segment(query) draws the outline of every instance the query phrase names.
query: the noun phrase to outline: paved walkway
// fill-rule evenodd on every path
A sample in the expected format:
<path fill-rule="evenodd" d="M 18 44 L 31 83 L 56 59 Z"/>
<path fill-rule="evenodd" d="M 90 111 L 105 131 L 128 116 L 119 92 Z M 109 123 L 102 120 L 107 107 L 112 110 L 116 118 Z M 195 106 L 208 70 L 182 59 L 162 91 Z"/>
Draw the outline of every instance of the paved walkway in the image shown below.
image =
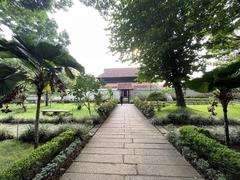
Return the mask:
<path fill-rule="evenodd" d="M 201 176 L 197 172 L 175 149 L 159 132 L 137 109 L 134 105 L 127 105 L 118 106 L 89 142 L 72 164 L 65 174 L 62 176 L 61 180 L 182 180 L 201 179 Z"/>

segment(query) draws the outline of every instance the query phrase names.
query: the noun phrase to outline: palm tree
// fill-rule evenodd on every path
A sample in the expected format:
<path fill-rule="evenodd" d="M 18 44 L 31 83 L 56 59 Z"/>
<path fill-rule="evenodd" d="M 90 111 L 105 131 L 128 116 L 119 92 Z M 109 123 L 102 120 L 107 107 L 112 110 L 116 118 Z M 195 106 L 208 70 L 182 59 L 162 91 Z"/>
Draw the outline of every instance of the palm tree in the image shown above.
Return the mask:
<path fill-rule="evenodd" d="M 240 58 L 237 59 L 237 60 L 229 64 L 223 65 L 211 71 L 204 74 L 201 78 L 197 78 L 190 81 L 186 83 L 189 88 L 199 92 L 205 93 L 214 91 L 214 95 L 216 99 L 218 99 L 222 106 L 224 117 L 225 140 L 226 146 L 230 146 L 229 128 L 228 125 L 229 124 L 227 111 L 228 113 L 228 105 L 231 100 L 233 100 L 233 90 L 236 88 L 240 87 Z"/>
<path fill-rule="evenodd" d="M 48 85 L 50 85 L 52 90 L 57 86 L 60 91 L 64 91 L 64 86 L 62 82 L 58 76 L 59 72 L 63 69 L 65 70 L 66 74 L 69 78 L 75 78 L 70 68 L 74 68 L 80 72 L 84 72 L 84 68 L 64 49 L 58 45 L 53 45 L 46 42 L 40 42 L 34 45 L 30 40 L 15 36 L 12 41 L 8 41 L 4 39 L 0 39 L 0 58 L 4 59 L 11 58 L 16 58 L 20 60 L 27 69 L 27 71 L 23 73 L 26 77 L 24 80 L 29 83 L 33 84 L 36 88 L 37 100 L 36 116 L 35 123 L 35 140 L 34 147 L 37 148 L 39 143 L 39 124 L 40 108 L 41 98 L 43 94 L 44 88 Z M 9 81 L 9 84 L 13 83 L 9 88 L 9 90 L 14 90 L 14 86 L 16 86 L 18 78 L 17 80 Z M 7 94 L 2 90 L 0 90 L 3 94 Z M 0 77 L 1 79 L 2 70 L 0 73 Z M 0 89 L 5 88 L 2 86 L 0 86 Z"/>

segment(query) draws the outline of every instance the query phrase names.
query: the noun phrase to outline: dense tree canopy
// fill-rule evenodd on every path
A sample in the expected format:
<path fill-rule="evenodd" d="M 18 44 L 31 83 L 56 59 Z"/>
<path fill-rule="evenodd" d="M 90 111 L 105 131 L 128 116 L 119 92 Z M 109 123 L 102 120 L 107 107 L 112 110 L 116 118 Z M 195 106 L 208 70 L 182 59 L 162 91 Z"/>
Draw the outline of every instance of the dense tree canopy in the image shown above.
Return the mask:
<path fill-rule="evenodd" d="M 41 41 L 47 41 L 50 43 L 60 44 L 63 46 L 69 45 L 70 43 L 68 35 L 66 31 L 58 32 L 58 28 L 57 24 L 54 20 L 49 18 L 47 12 L 52 11 L 59 9 L 65 9 L 72 5 L 71 0 L 47 0 L 49 1 L 41 0 L 37 0 L 33 1 L 27 0 L 28 1 L 23 0 L 17 1 L 9 0 L 5 0 L 0 2 L 0 25 L 4 25 L 10 28 L 13 32 L 13 33 L 25 38 L 31 39 L 37 43 Z"/>

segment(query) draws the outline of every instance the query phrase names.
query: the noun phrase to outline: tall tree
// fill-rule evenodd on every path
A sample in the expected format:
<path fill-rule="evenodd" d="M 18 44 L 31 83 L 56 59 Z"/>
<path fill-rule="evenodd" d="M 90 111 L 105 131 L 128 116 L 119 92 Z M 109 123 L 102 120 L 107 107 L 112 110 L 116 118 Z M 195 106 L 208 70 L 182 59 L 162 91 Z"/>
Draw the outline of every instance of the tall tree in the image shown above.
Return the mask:
<path fill-rule="evenodd" d="M 182 88 L 184 83 L 194 71 L 200 70 L 202 63 L 197 54 L 196 51 L 201 50 L 201 42 L 203 35 L 197 33 L 199 26 L 198 22 L 192 22 L 192 13 L 189 6 L 188 1 L 174 0 L 167 1 L 159 0 L 132 1 L 120 1 L 112 13 L 110 21 L 111 23 L 109 28 L 111 32 L 111 50 L 116 53 L 120 53 L 121 61 L 130 61 L 134 63 L 139 63 L 141 67 L 139 76 L 141 80 L 154 81 L 164 80 L 172 85 L 175 90 L 177 102 L 177 106 L 186 106 Z"/>
<path fill-rule="evenodd" d="M 31 40 L 18 37 L 15 37 L 12 41 L 8 41 L 4 39 L 0 39 L 0 59 L 16 58 L 22 62 L 28 70 L 25 74 L 27 74 L 26 78 L 21 78 L 25 81 L 34 85 L 36 89 L 37 99 L 36 115 L 35 126 L 35 148 L 37 148 L 39 143 L 39 126 L 40 108 L 41 98 L 45 87 L 50 84 L 52 91 L 56 85 L 60 90 L 64 90 L 64 85 L 57 75 L 63 69 L 65 70 L 67 77 L 74 78 L 70 68 L 73 68 L 83 73 L 84 69 L 65 49 L 58 45 L 53 45 L 46 42 L 34 43 Z M 7 89 L 11 91 L 15 94 L 17 93 L 15 88 L 16 84 L 16 81 L 19 81 L 19 78 L 15 79 L 9 79 L 6 84 L 12 85 Z M 15 97 L 9 93 L 7 94 L 3 93 L 2 95 L 7 95 L 7 97 Z M 0 86 L 0 89 L 6 89 L 4 86 Z M 12 74 L 16 74 L 17 71 L 12 71 Z M 0 79 L 1 77 L 1 73 L 5 72 L 0 71 Z M 14 76 L 8 76 L 11 77 L 16 77 Z M 3 77 L 6 75 L 4 74 Z"/>

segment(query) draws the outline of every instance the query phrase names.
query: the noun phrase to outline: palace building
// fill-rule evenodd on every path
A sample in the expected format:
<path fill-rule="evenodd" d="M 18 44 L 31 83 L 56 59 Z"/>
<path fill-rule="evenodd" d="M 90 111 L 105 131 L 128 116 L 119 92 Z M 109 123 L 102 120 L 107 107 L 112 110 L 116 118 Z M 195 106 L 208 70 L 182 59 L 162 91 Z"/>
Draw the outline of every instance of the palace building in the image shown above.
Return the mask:
<path fill-rule="evenodd" d="M 124 100 L 125 103 L 129 103 L 135 96 L 146 96 L 153 92 L 158 91 L 162 88 L 162 85 L 155 83 L 140 83 L 136 82 L 136 80 L 138 72 L 138 68 L 107 68 L 109 69 L 104 69 L 104 72 L 98 76 L 98 78 L 103 80 L 107 83 L 106 84 L 101 90 L 102 92 L 107 91 L 108 88 L 112 88 L 113 92 L 115 98 L 119 99 L 121 95 L 123 96 Z"/>

